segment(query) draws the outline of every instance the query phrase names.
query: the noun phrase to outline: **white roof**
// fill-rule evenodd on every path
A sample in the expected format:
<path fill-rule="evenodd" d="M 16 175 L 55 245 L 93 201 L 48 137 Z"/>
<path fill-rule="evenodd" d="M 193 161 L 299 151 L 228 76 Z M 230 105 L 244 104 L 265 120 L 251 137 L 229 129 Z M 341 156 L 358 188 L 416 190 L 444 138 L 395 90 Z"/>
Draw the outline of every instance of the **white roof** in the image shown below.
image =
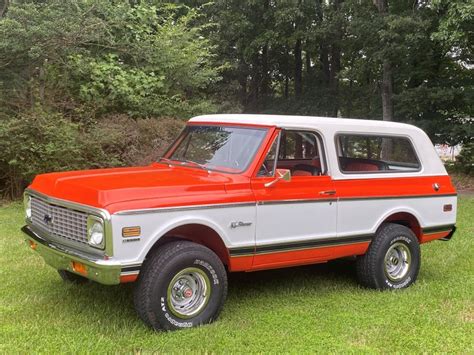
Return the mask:
<path fill-rule="evenodd" d="M 357 127 L 382 127 L 390 130 L 403 128 L 405 130 L 407 129 L 420 130 L 414 126 L 402 123 L 377 120 L 369 120 L 327 117 L 307 116 L 273 115 L 253 114 L 217 114 L 213 115 L 204 115 L 195 117 L 189 120 L 191 122 L 210 122 L 215 123 L 252 124 L 272 126 L 283 127 L 300 127 L 304 126 L 321 128 L 326 126 L 354 128 Z"/>

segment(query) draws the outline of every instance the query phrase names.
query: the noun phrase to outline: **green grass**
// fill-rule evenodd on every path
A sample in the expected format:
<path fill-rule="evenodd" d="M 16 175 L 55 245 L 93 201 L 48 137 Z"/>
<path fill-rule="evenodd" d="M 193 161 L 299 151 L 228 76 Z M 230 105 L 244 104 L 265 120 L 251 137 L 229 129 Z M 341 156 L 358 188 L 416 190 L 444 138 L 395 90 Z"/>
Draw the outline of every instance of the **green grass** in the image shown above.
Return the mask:
<path fill-rule="evenodd" d="M 230 276 L 229 295 L 220 319 L 213 324 L 199 328 L 169 333 L 157 333 L 146 328 L 136 316 L 132 303 L 132 285 L 108 287 L 92 283 L 80 286 L 63 283 L 55 271 L 44 264 L 41 258 L 27 247 L 19 230 L 22 224 L 23 214 L 21 204 L 10 204 L 0 208 L 0 352 L 134 352 L 149 351 L 186 353 L 191 352 L 280 352 L 305 353 L 318 351 L 331 352 L 451 352 L 474 353 L 474 198 L 460 198 L 457 235 L 449 242 L 433 242 L 422 246 L 422 266 L 418 281 L 412 288 L 397 292 L 379 292 L 363 289 L 356 283 L 353 264 L 343 261 L 306 267 L 246 274 L 234 274 Z"/>

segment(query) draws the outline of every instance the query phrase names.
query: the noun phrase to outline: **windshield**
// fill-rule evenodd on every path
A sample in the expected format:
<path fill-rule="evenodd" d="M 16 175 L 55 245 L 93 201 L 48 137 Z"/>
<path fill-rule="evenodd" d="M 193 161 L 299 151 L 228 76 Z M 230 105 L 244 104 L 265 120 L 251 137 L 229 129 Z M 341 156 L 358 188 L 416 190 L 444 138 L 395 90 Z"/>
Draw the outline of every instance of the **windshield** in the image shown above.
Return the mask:
<path fill-rule="evenodd" d="M 221 126 L 196 126 L 192 125 L 185 128 L 172 152 L 165 155 L 167 161 L 175 161 L 192 166 L 204 168 L 211 170 L 217 170 L 234 173 L 245 171 L 254 157 L 267 132 L 266 128 L 252 128 Z"/>

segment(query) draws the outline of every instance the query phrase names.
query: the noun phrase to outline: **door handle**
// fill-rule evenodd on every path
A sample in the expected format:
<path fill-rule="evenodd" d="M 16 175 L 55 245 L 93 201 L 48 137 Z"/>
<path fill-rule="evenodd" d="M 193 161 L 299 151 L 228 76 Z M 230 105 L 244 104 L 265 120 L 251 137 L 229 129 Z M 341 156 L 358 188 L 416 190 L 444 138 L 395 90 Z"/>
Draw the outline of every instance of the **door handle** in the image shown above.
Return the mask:
<path fill-rule="evenodd" d="M 322 191 L 318 193 L 321 195 L 334 195 L 336 194 L 336 190 L 326 190 L 328 191 Z"/>

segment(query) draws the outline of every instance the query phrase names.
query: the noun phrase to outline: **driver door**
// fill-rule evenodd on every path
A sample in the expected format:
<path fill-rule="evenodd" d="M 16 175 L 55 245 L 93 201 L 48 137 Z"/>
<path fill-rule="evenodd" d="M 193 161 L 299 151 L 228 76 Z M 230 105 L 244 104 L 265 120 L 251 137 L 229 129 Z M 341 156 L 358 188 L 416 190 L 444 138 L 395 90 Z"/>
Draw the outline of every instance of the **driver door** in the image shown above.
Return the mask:
<path fill-rule="evenodd" d="M 283 130 L 279 133 L 270 149 L 264 162 L 258 173 L 252 179 L 251 184 L 257 204 L 256 249 L 253 265 L 254 269 L 286 266 L 316 262 L 327 258 L 331 253 L 331 247 L 325 247 L 327 240 L 336 237 L 337 198 L 335 194 L 333 181 L 327 173 L 320 136 L 316 132 Z M 276 170 L 282 167 L 291 170 L 292 176 L 289 182 L 280 180 L 269 186 L 268 183 L 274 181 L 278 175 Z"/>

